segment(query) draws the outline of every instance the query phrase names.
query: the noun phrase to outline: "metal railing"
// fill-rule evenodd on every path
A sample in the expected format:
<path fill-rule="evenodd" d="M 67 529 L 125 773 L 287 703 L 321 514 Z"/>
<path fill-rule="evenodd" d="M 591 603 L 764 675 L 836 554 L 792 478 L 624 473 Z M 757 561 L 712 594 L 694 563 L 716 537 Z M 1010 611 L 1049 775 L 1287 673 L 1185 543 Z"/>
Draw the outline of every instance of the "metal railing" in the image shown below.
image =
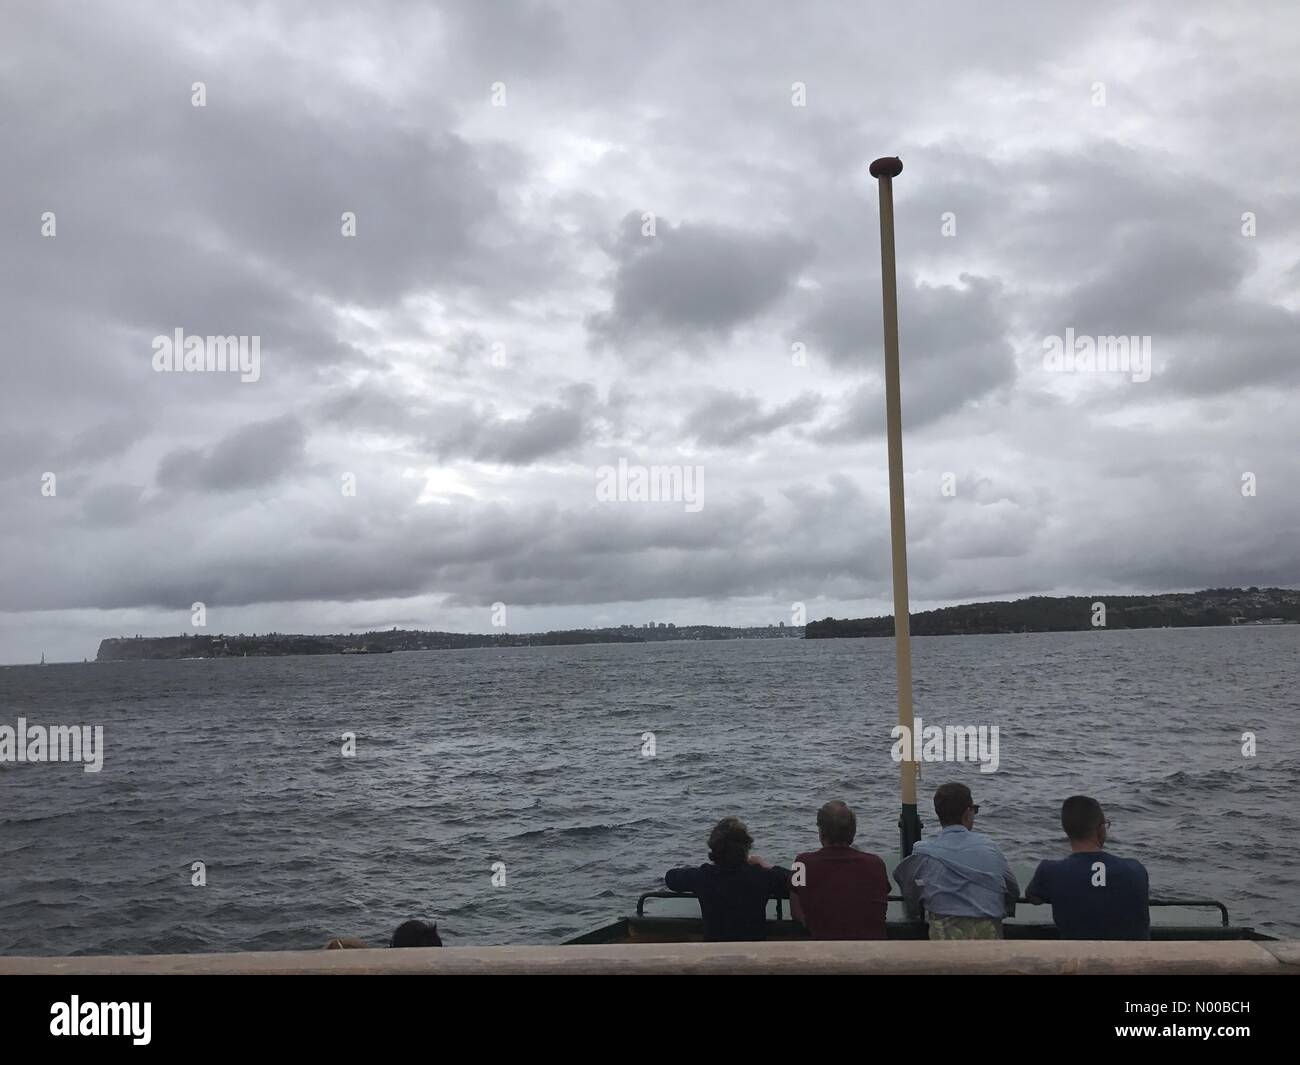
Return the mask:
<path fill-rule="evenodd" d="M 699 898 L 695 893 L 685 892 L 664 891 L 644 892 L 638 899 L 636 911 L 636 917 L 644 917 L 644 905 L 646 900 L 650 898 L 669 898 L 692 899 Z M 778 920 L 783 919 L 783 902 L 782 898 L 776 898 L 777 907 L 776 914 Z"/>
<path fill-rule="evenodd" d="M 1222 927 L 1230 927 L 1229 913 L 1225 905 L 1217 900 L 1199 899 L 1180 900 L 1176 899 L 1150 899 L 1147 905 L 1151 907 L 1175 907 L 1179 906 L 1196 907 L 1214 907 L 1220 910 Z"/>
<path fill-rule="evenodd" d="M 1217 900 L 1207 899 L 1149 899 L 1148 907 L 1207 907 L 1217 908 L 1220 912 L 1222 927 L 1230 927 L 1229 913 L 1225 905 Z M 636 916 L 640 918 L 645 916 L 644 909 L 646 900 L 653 898 L 698 898 L 694 893 L 661 890 L 642 893 L 637 901 Z M 783 919 L 782 899 L 777 898 L 777 920 Z M 1041 904 L 1020 896 L 1017 900 L 1017 904 L 1037 905 Z M 903 898 L 899 895 L 888 895 L 888 901 L 903 903 Z"/>

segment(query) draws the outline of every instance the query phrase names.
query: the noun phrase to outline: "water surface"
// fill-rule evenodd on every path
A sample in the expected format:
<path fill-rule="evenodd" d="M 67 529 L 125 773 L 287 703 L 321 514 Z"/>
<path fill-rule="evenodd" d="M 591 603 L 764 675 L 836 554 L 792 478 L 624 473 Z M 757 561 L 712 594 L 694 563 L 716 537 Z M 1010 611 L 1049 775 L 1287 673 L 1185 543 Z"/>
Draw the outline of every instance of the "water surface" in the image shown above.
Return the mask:
<path fill-rule="evenodd" d="M 898 768 L 889 758 L 895 709 L 892 640 L 777 640 L 531 648 L 381 655 L 88 664 L 0 669 L 0 723 L 103 724 L 106 750 L 103 772 L 87 775 L 75 764 L 0 764 L 0 953 L 63 954 L 311 948 L 348 933 L 378 945 L 408 916 L 437 917 L 447 944 L 551 943 L 630 910 L 638 892 L 656 887 L 667 865 L 704 860 L 706 831 L 719 815 L 745 817 L 764 857 L 784 863 L 815 844 L 814 811 L 826 798 L 843 797 L 859 810 L 859 845 L 893 858 L 897 846 Z M 1153 894 L 1220 897 L 1237 920 L 1278 936 L 1300 937 L 1300 626 L 919 638 L 914 641 L 917 710 L 928 723 L 999 726 L 1000 771 L 983 775 L 972 765 L 924 767 L 922 795 L 946 779 L 966 780 L 983 806 L 979 822 L 1020 866 L 1065 852 L 1057 814 L 1063 797 L 1081 791 L 1100 798 L 1113 822 L 1111 851 L 1140 858 L 1150 869 Z M 191 886 L 191 862 L 206 862 L 207 886 Z M 1242 757 L 1244 731 L 1257 734 L 1258 756 Z M 356 758 L 342 757 L 342 733 L 357 734 Z M 657 757 L 641 756 L 643 732 L 655 733 Z M 505 886 L 492 886 L 495 862 L 505 863 Z M 923 798 L 926 833 L 937 827 Z"/>

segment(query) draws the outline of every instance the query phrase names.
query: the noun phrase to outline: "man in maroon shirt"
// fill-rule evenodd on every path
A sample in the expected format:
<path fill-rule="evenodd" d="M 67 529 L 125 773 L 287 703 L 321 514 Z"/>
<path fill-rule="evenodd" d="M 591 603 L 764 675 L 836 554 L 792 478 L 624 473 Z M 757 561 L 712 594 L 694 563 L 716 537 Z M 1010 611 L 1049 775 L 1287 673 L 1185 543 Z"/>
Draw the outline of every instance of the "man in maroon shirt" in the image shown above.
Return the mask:
<path fill-rule="evenodd" d="M 794 864 L 790 891 L 794 916 L 803 922 L 813 940 L 877 940 L 886 938 L 885 923 L 889 882 L 884 862 L 877 855 L 860 851 L 851 846 L 856 833 L 856 817 L 843 801 L 827 802 L 818 812 L 817 819 L 821 850 L 799 854 Z"/>

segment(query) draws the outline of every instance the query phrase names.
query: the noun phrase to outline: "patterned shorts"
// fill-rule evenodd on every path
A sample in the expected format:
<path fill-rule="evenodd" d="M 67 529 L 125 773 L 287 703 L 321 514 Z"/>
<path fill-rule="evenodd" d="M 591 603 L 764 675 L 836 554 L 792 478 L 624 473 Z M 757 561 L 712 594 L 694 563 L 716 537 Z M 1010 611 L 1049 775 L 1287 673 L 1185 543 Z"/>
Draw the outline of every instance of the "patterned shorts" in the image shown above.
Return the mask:
<path fill-rule="evenodd" d="M 929 923 L 929 939 L 934 940 L 998 940 L 1003 938 L 1002 921 L 990 918 L 962 917 L 947 917 L 930 915 L 928 919 Z"/>

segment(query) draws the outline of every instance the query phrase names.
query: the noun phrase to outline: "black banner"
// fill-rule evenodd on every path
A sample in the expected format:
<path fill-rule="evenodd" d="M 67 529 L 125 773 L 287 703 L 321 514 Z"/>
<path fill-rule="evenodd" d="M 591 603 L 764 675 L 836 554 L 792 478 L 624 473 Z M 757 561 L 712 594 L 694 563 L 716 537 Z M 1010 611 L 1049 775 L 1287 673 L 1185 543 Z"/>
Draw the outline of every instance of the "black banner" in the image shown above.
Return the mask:
<path fill-rule="evenodd" d="M 675 1048 L 708 1017 L 714 1039 L 752 1044 L 756 1037 L 788 1050 L 817 1031 L 843 1026 L 845 1033 L 912 1043 L 927 1052 L 1003 1044 L 1012 1052 L 1039 1041 L 1082 1049 L 1100 1044 L 1157 1044 L 1152 1050 L 1204 1046 L 1216 1054 L 1232 1053 L 1232 1045 L 1273 1046 L 1294 1030 L 1294 983 L 1283 977 L 858 977 L 835 984 L 784 979 L 779 986 L 729 980 L 658 982 L 653 989 L 621 980 L 572 978 L 501 989 L 463 976 L 386 977 L 332 976 L 2 977 L 4 1045 L 9 1050 L 101 1052 L 111 1045 L 126 1052 L 375 1049 L 408 1039 L 434 1048 L 464 1038 L 487 1054 L 524 1040 L 531 1049 L 563 1044 L 606 1054 L 612 1046 L 652 1047 L 657 1034 Z"/>

